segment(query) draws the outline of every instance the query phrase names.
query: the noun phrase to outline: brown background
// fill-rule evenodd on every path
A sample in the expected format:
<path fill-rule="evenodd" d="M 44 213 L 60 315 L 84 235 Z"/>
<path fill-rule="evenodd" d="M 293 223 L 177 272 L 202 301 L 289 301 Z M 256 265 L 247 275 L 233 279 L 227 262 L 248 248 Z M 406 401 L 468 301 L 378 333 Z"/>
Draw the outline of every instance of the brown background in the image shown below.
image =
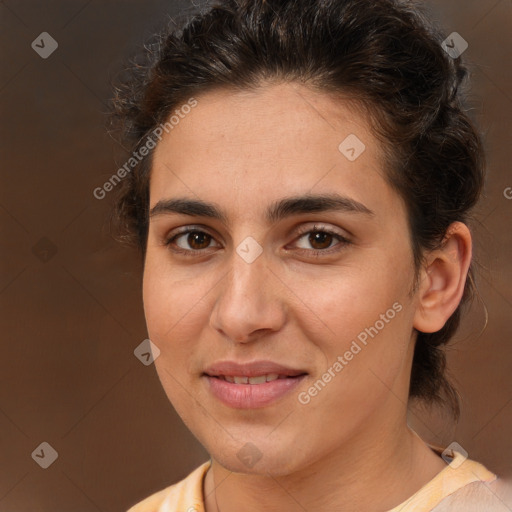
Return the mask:
<path fill-rule="evenodd" d="M 111 241 L 105 221 L 110 197 L 100 201 L 92 195 L 127 159 L 104 129 L 106 103 L 111 93 L 110 82 L 124 62 L 165 19 L 192 4 L 158 0 L 144 1 L 6 0 L 0 4 L 2 63 L 0 74 L 0 102 L 2 109 L 0 215 L 2 258 L 0 273 L 1 356 L 0 361 L 0 506 L 1 512 L 110 512 L 126 510 L 131 504 L 185 476 L 208 456 L 183 425 L 163 393 L 153 366 L 145 366 L 132 354 L 136 346 L 146 338 L 137 257 Z M 451 425 L 447 418 L 422 412 L 411 413 L 411 424 L 429 441 L 446 446 L 455 440 L 475 458 L 503 476 L 512 477 L 512 448 L 511 329 L 512 306 L 511 223 L 512 201 L 504 198 L 505 187 L 512 187 L 510 118 L 512 114 L 512 2 L 508 0 L 438 0 L 429 3 L 447 35 L 457 30 L 470 44 L 466 54 L 473 68 L 472 114 L 483 129 L 489 153 L 489 177 L 485 196 L 478 213 L 476 249 L 481 265 L 478 281 L 483 302 L 476 302 L 450 354 L 450 368 L 463 398 L 463 412 L 459 426 Z M 43 30 L 58 40 L 59 48 L 47 59 L 40 58 L 30 45 Z M 60 457 L 45 471 L 30 456 L 43 440 L 53 445 Z M 481 333 L 485 321 L 484 302 L 489 315 L 487 328 Z"/>

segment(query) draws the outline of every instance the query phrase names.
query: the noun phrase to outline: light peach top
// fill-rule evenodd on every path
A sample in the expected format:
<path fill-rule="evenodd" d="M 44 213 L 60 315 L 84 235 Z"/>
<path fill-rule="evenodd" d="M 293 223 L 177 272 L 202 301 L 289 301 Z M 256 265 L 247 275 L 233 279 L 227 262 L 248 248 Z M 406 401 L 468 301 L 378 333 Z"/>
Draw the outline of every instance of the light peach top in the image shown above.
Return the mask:
<path fill-rule="evenodd" d="M 497 476 L 488 470 L 481 464 L 470 459 L 465 459 L 463 455 L 454 451 L 451 463 L 408 499 L 387 512 L 440 512 L 445 510 L 465 512 L 469 510 L 481 512 L 506 512 L 508 508 L 500 508 L 503 503 L 491 489 L 488 484 L 496 480 Z M 178 483 L 170 486 L 152 495 L 130 508 L 127 512 L 204 512 L 203 481 L 212 461 L 208 461 L 197 468 L 184 479 Z M 440 447 L 429 446 L 439 455 L 443 452 Z M 449 508 L 445 508 L 443 503 L 449 504 Z"/>

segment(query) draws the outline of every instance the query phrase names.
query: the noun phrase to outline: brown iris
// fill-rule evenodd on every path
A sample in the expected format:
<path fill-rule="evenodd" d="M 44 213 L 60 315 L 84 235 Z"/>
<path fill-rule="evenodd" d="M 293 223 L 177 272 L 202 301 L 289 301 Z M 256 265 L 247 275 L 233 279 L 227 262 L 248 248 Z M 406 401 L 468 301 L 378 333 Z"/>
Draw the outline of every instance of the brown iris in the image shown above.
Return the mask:
<path fill-rule="evenodd" d="M 331 234 L 319 231 L 310 233 L 308 240 L 315 249 L 323 249 L 327 248 L 331 245 L 332 241 L 333 235 Z M 318 247 L 316 244 L 319 244 L 323 247 Z"/>
<path fill-rule="evenodd" d="M 211 240 L 211 236 L 206 233 L 197 231 L 195 232 L 191 232 L 188 234 L 187 241 L 190 246 L 191 247 L 197 250 L 206 249 L 210 244 Z"/>

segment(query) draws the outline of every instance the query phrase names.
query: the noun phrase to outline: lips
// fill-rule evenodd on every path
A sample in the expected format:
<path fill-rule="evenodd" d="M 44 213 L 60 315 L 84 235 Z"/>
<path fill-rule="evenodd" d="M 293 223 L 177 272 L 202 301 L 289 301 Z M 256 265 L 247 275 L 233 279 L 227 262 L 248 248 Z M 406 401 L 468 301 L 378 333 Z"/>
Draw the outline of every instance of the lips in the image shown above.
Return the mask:
<path fill-rule="evenodd" d="M 270 382 L 276 380 L 280 378 L 289 378 L 284 375 L 280 375 L 275 373 L 252 377 L 244 376 L 237 376 L 219 375 L 215 377 L 225 381 L 237 384 L 249 384 L 253 385 L 258 384 L 262 384 L 266 382 Z"/>
<path fill-rule="evenodd" d="M 260 408 L 270 405 L 291 392 L 306 376 L 307 372 L 295 369 L 269 361 L 259 361 L 241 364 L 229 361 L 223 361 L 210 366 L 204 371 L 203 376 L 207 382 L 209 391 L 225 405 L 238 409 Z"/>
<path fill-rule="evenodd" d="M 278 375 L 278 378 L 294 377 L 308 373 L 304 370 L 298 370 L 269 361 L 257 361 L 249 363 L 237 363 L 229 361 L 222 361 L 212 365 L 205 370 L 204 374 L 213 377 L 248 377 L 246 378 Z"/>

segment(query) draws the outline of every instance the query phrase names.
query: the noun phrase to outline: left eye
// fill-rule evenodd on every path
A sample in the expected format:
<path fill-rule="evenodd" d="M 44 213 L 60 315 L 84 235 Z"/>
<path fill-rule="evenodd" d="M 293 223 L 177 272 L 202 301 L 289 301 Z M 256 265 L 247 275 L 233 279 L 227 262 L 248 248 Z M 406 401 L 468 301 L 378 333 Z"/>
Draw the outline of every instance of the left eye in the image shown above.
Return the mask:
<path fill-rule="evenodd" d="M 324 251 L 334 246 L 330 245 L 337 240 L 343 244 L 349 242 L 345 238 L 338 234 L 326 230 L 322 230 L 314 229 L 316 230 L 311 230 L 305 233 L 299 237 L 298 241 L 305 239 L 306 244 L 308 244 L 312 247 L 314 251 Z M 308 250 L 310 247 L 299 247 L 299 248 Z"/>

